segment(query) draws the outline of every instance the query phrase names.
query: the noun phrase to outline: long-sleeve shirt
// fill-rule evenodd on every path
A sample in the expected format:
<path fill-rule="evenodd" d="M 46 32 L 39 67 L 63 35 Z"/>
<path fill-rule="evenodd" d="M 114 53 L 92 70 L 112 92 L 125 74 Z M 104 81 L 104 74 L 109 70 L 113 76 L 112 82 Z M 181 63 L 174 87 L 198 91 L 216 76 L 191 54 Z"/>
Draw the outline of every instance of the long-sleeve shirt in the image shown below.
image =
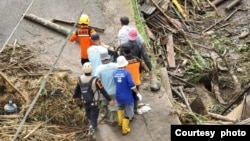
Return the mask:
<path fill-rule="evenodd" d="M 123 50 L 122 46 L 127 46 L 131 47 L 132 51 L 132 53 L 131 54 L 140 58 L 144 60 L 146 64 L 150 71 L 152 70 L 152 65 L 147 52 L 145 48 L 144 49 L 143 44 L 136 40 L 134 41 L 129 41 L 123 44 L 120 49 L 120 54 L 122 54 Z"/>
<path fill-rule="evenodd" d="M 94 29 L 90 29 L 87 25 L 85 26 L 81 26 L 81 28 L 77 29 L 77 31 L 72 34 L 69 39 L 71 42 L 78 41 L 80 45 L 81 49 L 80 56 L 81 54 L 81 58 L 86 59 L 88 59 L 87 49 L 92 45 L 91 35 L 95 33 L 95 30 Z"/>

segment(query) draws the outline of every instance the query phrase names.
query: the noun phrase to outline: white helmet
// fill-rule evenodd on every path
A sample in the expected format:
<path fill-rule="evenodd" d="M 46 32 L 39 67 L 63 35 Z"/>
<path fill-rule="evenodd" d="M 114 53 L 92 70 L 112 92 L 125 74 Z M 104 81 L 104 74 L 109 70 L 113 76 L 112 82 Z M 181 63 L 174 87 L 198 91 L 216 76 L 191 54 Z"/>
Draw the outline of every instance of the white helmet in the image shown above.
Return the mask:
<path fill-rule="evenodd" d="M 84 62 L 82 69 L 85 74 L 87 73 L 91 73 L 93 71 L 93 67 L 91 63 L 90 62 L 86 62 L 85 64 Z"/>

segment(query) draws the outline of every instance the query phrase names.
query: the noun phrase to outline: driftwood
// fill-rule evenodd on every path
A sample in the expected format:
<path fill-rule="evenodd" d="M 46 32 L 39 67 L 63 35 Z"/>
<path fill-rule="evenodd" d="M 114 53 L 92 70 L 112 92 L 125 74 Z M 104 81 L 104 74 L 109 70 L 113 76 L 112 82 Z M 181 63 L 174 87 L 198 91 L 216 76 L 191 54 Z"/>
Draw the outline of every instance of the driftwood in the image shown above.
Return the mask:
<path fill-rule="evenodd" d="M 208 111 L 208 115 L 216 119 L 217 119 L 225 121 L 234 122 L 234 123 L 238 121 L 237 119 L 224 116 L 217 114 L 209 112 Z"/>
<path fill-rule="evenodd" d="M 1 72 L 0 71 L 0 75 L 4 80 L 5 78 L 6 82 L 8 82 L 9 85 L 18 92 L 23 99 L 27 102 L 29 102 L 30 101 L 28 97 L 16 88 L 13 83 L 9 81 L 7 77 Z"/>

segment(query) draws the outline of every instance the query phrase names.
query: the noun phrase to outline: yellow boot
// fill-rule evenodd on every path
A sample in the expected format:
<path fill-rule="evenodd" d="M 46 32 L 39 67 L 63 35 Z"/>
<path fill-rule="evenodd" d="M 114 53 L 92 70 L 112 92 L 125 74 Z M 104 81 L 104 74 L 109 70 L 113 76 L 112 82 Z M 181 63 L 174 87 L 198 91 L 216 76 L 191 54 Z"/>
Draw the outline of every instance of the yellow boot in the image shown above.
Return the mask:
<path fill-rule="evenodd" d="M 129 123 L 129 119 L 123 118 L 122 121 L 122 134 L 125 135 L 129 133 L 130 132 Z"/>
<path fill-rule="evenodd" d="M 118 110 L 117 112 L 118 126 L 122 126 L 122 120 L 124 117 L 124 110 Z"/>

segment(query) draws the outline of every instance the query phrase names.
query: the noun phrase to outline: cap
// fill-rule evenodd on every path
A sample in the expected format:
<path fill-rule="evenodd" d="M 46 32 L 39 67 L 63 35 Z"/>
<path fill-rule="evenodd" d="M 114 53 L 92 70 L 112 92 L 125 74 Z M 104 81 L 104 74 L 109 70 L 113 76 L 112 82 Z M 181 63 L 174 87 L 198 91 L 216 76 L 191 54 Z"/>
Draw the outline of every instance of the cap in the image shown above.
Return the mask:
<path fill-rule="evenodd" d="M 132 41 L 136 40 L 137 36 L 138 32 L 137 34 L 137 29 L 135 28 L 131 28 L 129 31 L 128 35 L 128 39 Z"/>
<path fill-rule="evenodd" d="M 99 34 L 97 33 L 95 33 L 91 35 L 91 40 L 99 40 L 100 38 Z"/>
<path fill-rule="evenodd" d="M 106 52 L 104 52 L 100 54 L 100 57 L 102 61 L 105 60 L 106 60 L 110 59 L 110 55 Z"/>
<path fill-rule="evenodd" d="M 124 56 L 119 56 L 117 59 L 117 67 L 125 67 L 128 63 L 128 62 Z"/>

